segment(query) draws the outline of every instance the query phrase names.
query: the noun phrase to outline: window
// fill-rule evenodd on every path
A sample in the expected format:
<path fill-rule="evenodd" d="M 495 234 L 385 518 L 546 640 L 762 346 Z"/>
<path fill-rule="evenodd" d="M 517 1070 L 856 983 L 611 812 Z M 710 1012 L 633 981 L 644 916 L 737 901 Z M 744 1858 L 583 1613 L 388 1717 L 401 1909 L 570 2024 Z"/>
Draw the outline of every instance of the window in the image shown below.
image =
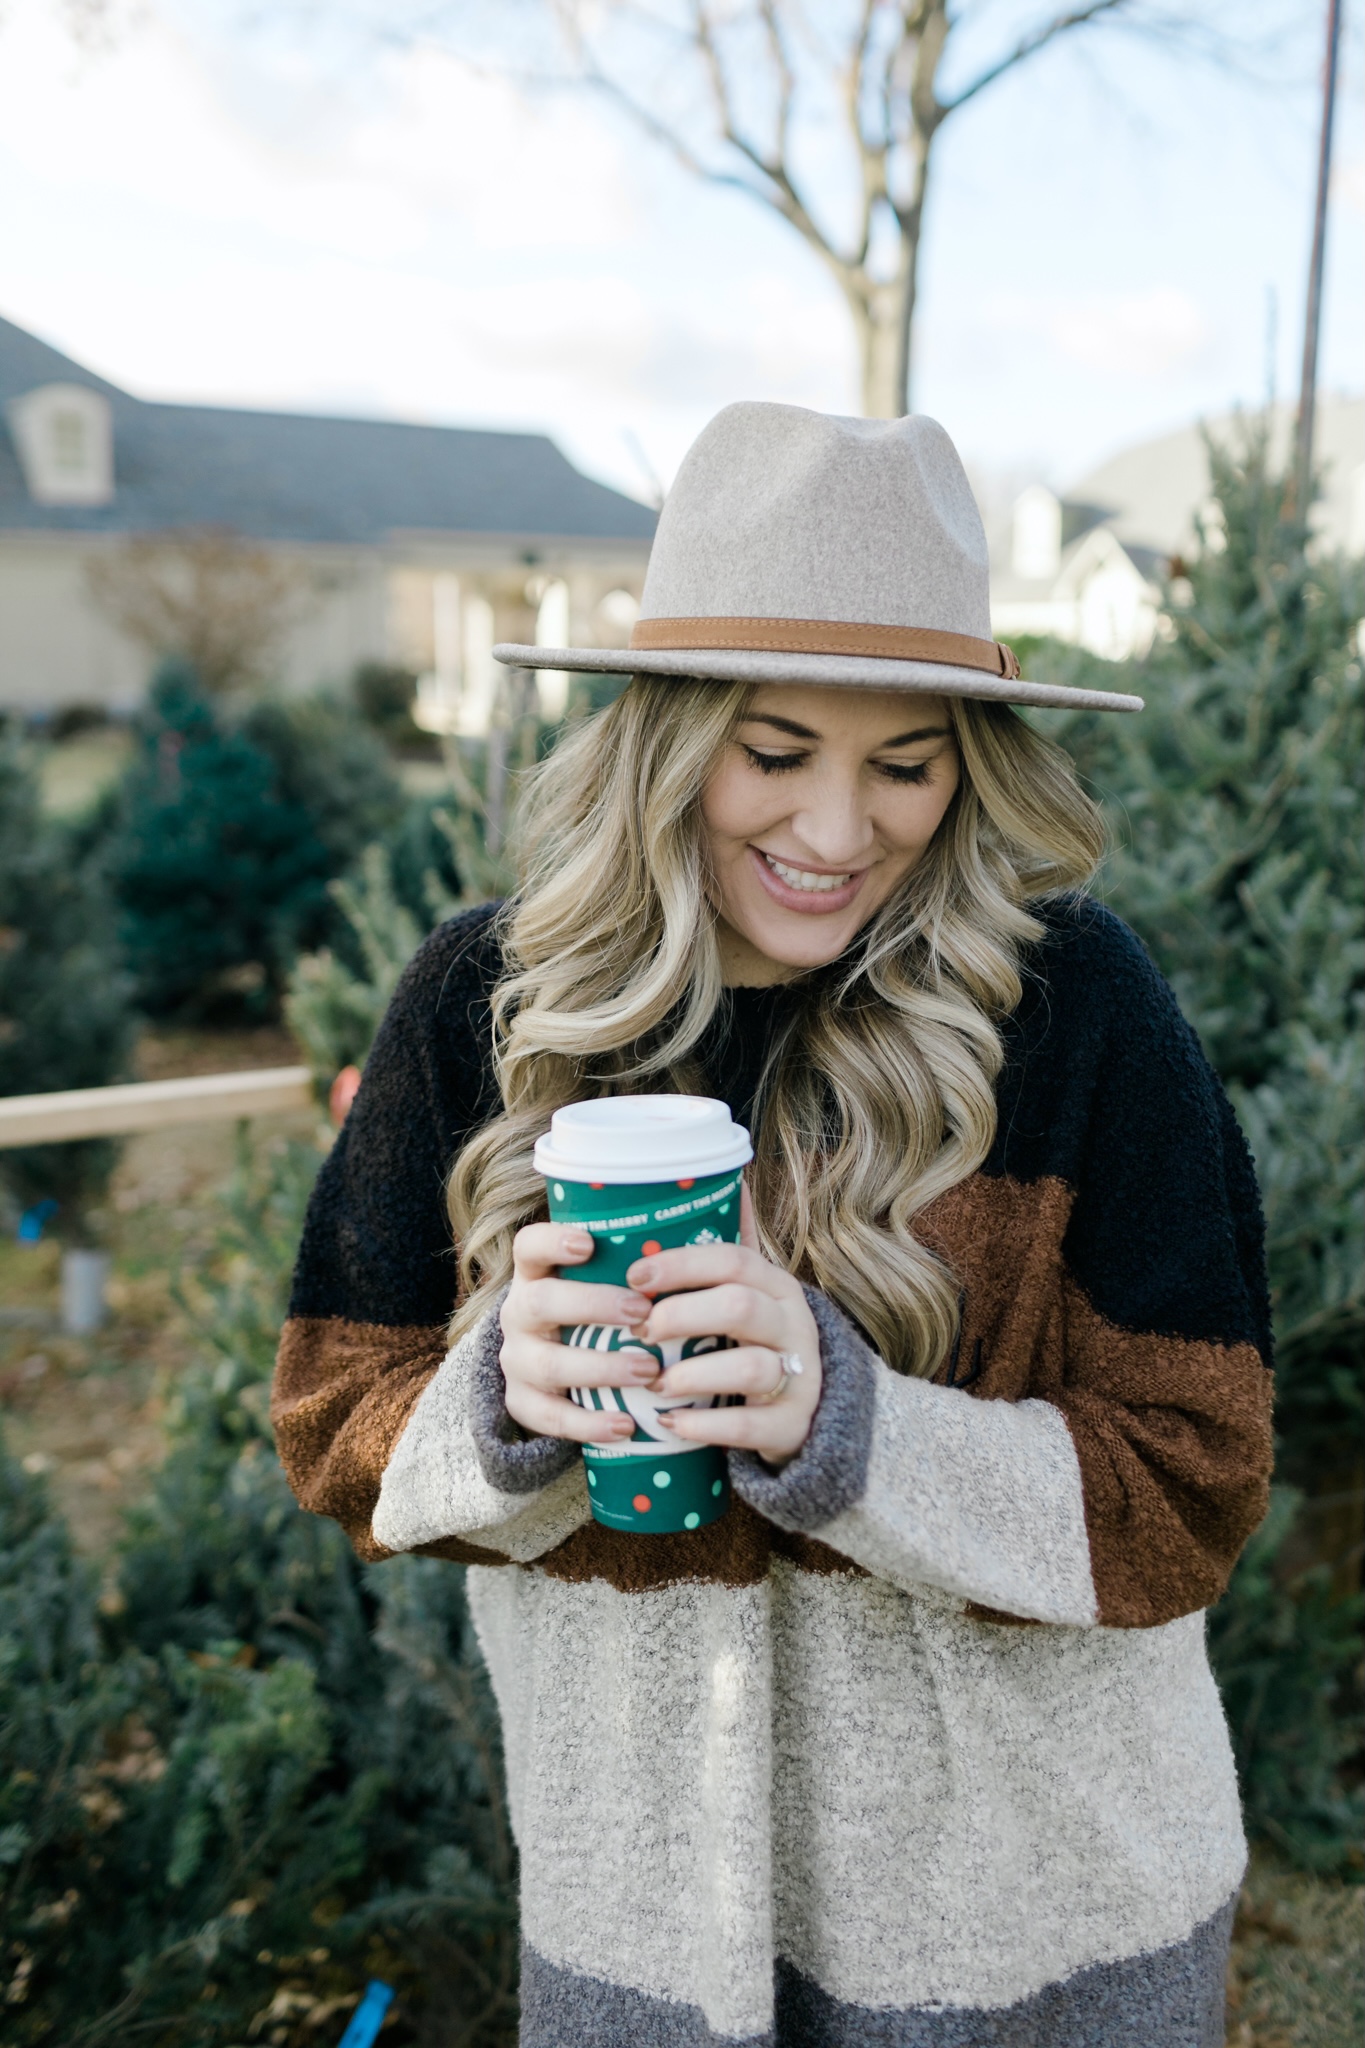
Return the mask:
<path fill-rule="evenodd" d="M 7 409 L 8 423 L 30 497 L 36 504 L 56 506 L 97 506 L 109 503 L 114 495 L 113 425 L 109 401 L 100 391 L 76 384 L 51 384 L 32 389 L 11 402 Z"/>
<path fill-rule="evenodd" d="M 52 413 L 50 424 L 51 454 L 54 468 L 66 474 L 84 474 L 89 465 L 86 422 L 82 415 L 72 410 L 63 410 Z"/>

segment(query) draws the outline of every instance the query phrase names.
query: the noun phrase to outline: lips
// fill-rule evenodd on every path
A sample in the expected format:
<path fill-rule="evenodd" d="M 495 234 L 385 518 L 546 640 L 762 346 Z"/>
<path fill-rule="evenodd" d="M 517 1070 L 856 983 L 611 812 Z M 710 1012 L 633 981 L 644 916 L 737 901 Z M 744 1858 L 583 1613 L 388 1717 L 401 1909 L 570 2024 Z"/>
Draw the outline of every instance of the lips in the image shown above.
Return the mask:
<path fill-rule="evenodd" d="M 828 914 L 848 908 L 859 892 L 869 869 L 824 873 L 800 867 L 751 846 L 749 850 L 759 879 L 766 892 L 784 908 L 807 914 Z"/>
<path fill-rule="evenodd" d="M 852 877 L 850 872 L 835 875 L 810 872 L 793 867 L 766 853 L 763 857 L 778 877 L 790 887 L 815 893 L 827 893 L 846 886 Z"/>

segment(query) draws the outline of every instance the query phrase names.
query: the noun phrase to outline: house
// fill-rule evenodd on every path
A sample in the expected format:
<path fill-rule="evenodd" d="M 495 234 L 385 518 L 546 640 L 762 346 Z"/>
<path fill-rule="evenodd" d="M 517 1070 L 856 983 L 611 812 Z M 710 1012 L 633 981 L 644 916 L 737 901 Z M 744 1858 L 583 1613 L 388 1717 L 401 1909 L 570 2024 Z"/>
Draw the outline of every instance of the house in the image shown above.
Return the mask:
<path fill-rule="evenodd" d="M 1001 639 L 1048 633 L 1112 660 L 1147 650 L 1156 629 L 1163 579 L 1170 563 L 1197 545 L 1196 519 L 1209 523 L 1216 517 L 1203 432 L 1193 427 L 1127 449 L 1059 495 L 1036 483 L 1015 498 L 1010 519 L 992 535 L 992 614 L 994 630 Z M 1313 515 L 1318 544 L 1326 550 L 1365 554 L 1365 400 L 1328 397 L 1319 402 L 1315 455 L 1324 472 L 1324 491 Z M 1271 414 L 1272 453 L 1283 462 L 1293 429 L 1293 408 L 1280 405 Z M 1239 425 L 1234 414 L 1208 422 L 1215 439 L 1227 439 Z"/>
<path fill-rule="evenodd" d="M 110 614 L 107 570 L 136 544 L 143 559 L 164 547 L 170 570 L 202 536 L 272 564 L 296 595 L 270 664 L 281 686 L 298 691 L 345 679 L 362 660 L 392 661 L 424 674 L 425 720 L 434 728 L 481 729 L 493 688 L 492 644 L 503 639 L 625 645 L 636 611 L 656 515 L 651 509 L 579 473 L 547 436 L 142 401 L 7 321 L 0 319 L 0 707 L 41 715 L 75 703 L 126 713 L 141 699 L 152 657 Z"/>

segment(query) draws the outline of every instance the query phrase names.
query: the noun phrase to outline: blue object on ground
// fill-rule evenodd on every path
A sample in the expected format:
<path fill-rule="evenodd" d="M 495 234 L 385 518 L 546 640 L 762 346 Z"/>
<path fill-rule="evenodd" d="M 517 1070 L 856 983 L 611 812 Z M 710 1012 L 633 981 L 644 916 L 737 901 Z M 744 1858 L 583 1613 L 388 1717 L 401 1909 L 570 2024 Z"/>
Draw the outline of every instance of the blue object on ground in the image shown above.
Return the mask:
<path fill-rule="evenodd" d="M 377 2036 L 395 1994 L 391 1987 L 379 1980 L 371 1980 L 340 2041 L 339 2048 L 371 2048 Z"/>
<path fill-rule="evenodd" d="M 59 1205 L 54 1198 L 45 1198 L 22 1213 L 19 1220 L 16 1232 L 17 1241 L 24 1244 L 35 1244 L 41 1241 L 46 1225 L 58 1211 Z"/>

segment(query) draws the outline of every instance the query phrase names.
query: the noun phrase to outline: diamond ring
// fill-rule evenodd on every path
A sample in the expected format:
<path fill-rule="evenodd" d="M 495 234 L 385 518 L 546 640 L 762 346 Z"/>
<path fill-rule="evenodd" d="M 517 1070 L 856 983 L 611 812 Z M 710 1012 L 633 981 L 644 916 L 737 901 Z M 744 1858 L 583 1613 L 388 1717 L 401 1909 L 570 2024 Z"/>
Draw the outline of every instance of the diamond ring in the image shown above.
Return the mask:
<path fill-rule="evenodd" d="M 797 1354 L 782 1351 L 778 1356 L 780 1376 L 775 1386 L 768 1393 L 749 1397 L 753 1405 L 769 1405 L 783 1397 L 792 1381 L 804 1372 L 803 1362 Z"/>

